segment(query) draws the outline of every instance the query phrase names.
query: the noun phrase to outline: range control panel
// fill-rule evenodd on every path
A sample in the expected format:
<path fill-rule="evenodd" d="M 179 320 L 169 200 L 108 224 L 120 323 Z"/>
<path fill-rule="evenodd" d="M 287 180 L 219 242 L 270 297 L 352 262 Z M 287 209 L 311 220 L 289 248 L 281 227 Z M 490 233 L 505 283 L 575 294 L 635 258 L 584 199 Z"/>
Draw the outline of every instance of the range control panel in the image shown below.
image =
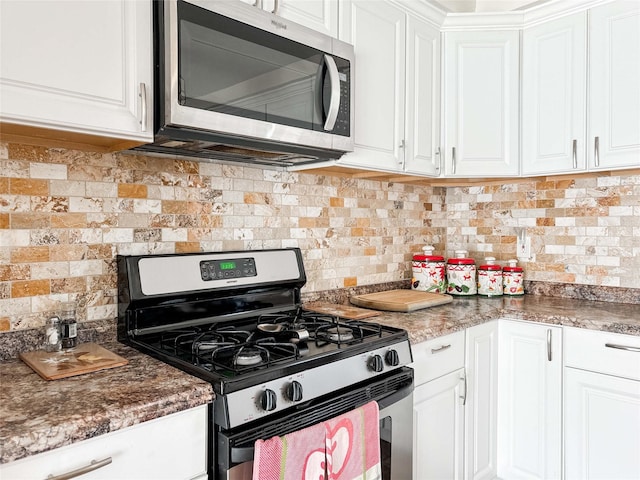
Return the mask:
<path fill-rule="evenodd" d="M 219 260 L 206 260 L 200 262 L 200 271 L 202 280 L 206 281 L 236 278 L 240 278 L 257 276 L 256 266 L 254 258 L 235 258 L 237 259 Z"/>

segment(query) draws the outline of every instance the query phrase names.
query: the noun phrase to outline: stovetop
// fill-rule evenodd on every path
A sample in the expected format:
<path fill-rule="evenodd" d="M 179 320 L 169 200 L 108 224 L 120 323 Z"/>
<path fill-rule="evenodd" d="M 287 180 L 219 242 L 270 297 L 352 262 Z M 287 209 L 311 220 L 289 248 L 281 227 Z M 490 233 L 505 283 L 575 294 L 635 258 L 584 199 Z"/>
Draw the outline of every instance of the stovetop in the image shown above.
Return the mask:
<path fill-rule="evenodd" d="M 346 321 L 337 317 L 305 311 L 299 307 L 294 310 L 260 316 L 240 322 L 203 324 L 145 335 L 136 339 L 136 343 L 143 346 L 159 358 L 184 367 L 188 364 L 188 370 L 213 384 L 217 394 L 223 394 L 285 375 L 290 375 L 324 363 L 333 362 L 406 339 L 406 333 L 402 330 L 373 323 L 358 321 Z"/>

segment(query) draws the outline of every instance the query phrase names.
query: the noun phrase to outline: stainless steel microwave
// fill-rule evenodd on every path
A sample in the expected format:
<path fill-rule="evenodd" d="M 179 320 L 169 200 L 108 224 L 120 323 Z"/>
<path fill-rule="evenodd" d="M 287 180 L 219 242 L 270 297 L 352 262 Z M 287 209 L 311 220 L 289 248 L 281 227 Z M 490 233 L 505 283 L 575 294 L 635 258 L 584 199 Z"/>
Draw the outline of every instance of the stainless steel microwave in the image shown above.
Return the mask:
<path fill-rule="evenodd" d="M 339 158 L 344 153 L 353 150 L 353 92 L 354 50 L 350 45 L 238 0 L 168 0 L 154 3 L 154 50 L 156 70 L 154 92 L 154 143 L 137 148 L 151 152 L 273 165 L 298 165 Z"/>

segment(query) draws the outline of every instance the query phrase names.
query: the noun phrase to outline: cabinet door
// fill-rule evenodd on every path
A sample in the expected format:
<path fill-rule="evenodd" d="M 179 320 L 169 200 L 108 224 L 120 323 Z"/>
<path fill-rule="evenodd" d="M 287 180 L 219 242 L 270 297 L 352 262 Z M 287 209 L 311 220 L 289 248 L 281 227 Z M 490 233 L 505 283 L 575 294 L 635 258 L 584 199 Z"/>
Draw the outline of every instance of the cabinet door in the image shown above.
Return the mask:
<path fill-rule="evenodd" d="M 133 140 L 152 141 L 152 93 L 151 2 L 119 0 L 82 2 L 72 1 L 56 1 L 2 2 L 1 28 L 0 97 L 0 112 L 3 122 Z"/>
<path fill-rule="evenodd" d="M 586 111 L 586 48 L 587 20 L 586 11 L 525 29 L 523 33 L 522 80 L 522 169 L 524 175 L 579 171 L 586 170 L 585 141 Z"/>
<path fill-rule="evenodd" d="M 299 24 L 334 37 L 338 37 L 338 2 L 334 0 L 261 0 L 261 6 L 263 10 L 268 11 Z M 244 2 L 258 7 L 256 0 L 240 0 Z"/>
<path fill-rule="evenodd" d="M 348 153 L 339 160 L 340 164 L 383 170 L 397 171 L 402 169 L 404 158 L 402 143 L 404 136 L 405 67 L 405 13 L 386 1 L 374 0 L 352 0 L 340 4 L 342 13 L 340 38 L 353 44 L 356 58 L 355 67 L 355 119 L 354 152 Z"/>
<path fill-rule="evenodd" d="M 276 11 L 277 15 L 281 16 L 297 23 L 334 37 L 338 37 L 338 2 L 334 0 L 278 0 L 278 8 Z M 264 0 L 264 5 L 266 6 L 275 0 Z"/>
<path fill-rule="evenodd" d="M 587 148 L 590 170 L 640 166 L 640 1 L 618 1 L 591 9 L 590 21 L 590 77 L 589 144 Z"/>
<path fill-rule="evenodd" d="M 463 479 L 463 457 L 464 413 L 465 381 L 464 369 L 458 370 L 417 387 L 414 391 L 414 458 L 413 476 L 414 480 Z"/>
<path fill-rule="evenodd" d="M 565 367 L 564 383 L 565 387 L 564 432 L 565 460 L 565 478 L 569 480 L 576 479 L 588 480 L 599 479 L 640 479 L 640 382 L 632 380 Z"/>
<path fill-rule="evenodd" d="M 466 368 L 468 392 L 466 396 L 465 425 L 465 478 L 470 480 L 495 478 L 497 473 L 497 430 L 498 358 L 498 321 L 493 321 L 469 328 L 466 333 Z"/>
<path fill-rule="evenodd" d="M 443 86 L 445 142 L 445 176 L 513 176 L 519 173 L 519 33 L 515 31 L 474 31 L 470 32 L 446 32 L 444 37 Z"/>
<path fill-rule="evenodd" d="M 406 91 L 407 98 L 405 120 L 405 172 L 438 176 L 440 172 L 440 36 L 439 29 L 414 17 L 408 15 L 407 28 Z"/>
<path fill-rule="evenodd" d="M 0 465 L 0 478 L 10 480 L 44 478 L 66 474 L 75 470 L 91 465 L 92 461 L 112 460 L 103 466 L 81 476 L 83 480 L 145 479 L 154 480 L 189 480 L 206 478 L 207 466 L 207 406 L 203 405 L 106 434 L 6 464 Z M 74 478 L 78 475 L 63 478 Z"/>
<path fill-rule="evenodd" d="M 498 477 L 513 479 L 561 479 L 562 345 L 562 328 L 548 325 L 501 320 L 499 327 L 499 350 L 498 441 Z"/>

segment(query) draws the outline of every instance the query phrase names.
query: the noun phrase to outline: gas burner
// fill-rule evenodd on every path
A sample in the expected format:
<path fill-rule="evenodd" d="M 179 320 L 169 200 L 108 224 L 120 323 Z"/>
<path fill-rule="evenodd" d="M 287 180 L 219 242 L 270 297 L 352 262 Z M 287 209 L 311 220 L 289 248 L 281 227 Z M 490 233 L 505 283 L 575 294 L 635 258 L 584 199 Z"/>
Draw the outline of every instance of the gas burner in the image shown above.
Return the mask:
<path fill-rule="evenodd" d="M 234 358 L 234 364 L 237 366 L 250 366 L 257 365 L 263 362 L 263 357 L 266 352 L 257 348 L 251 347 L 246 347 L 238 351 Z"/>
<path fill-rule="evenodd" d="M 341 326 L 335 326 L 337 327 L 332 327 L 325 330 L 326 336 L 327 339 L 333 342 L 346 342 L 350 341 L 354 339 L 353 330 L 349 328 Z"/>

